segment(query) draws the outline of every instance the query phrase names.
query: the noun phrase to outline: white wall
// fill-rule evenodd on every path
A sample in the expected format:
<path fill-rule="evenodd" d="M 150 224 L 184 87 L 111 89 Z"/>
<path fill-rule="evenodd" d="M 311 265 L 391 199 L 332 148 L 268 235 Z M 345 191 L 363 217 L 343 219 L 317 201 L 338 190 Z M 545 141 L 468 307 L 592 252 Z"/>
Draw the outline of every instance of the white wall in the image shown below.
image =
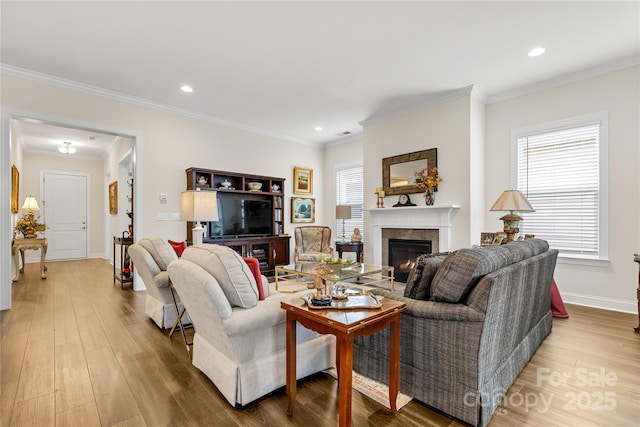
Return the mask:
<path fill-rule="evenodd" d="M 638 266 L 632 261 L 634 252 L 640 252 L 640 198 L 638 190 L 639 183 L 640 133 L 639 129 L 640 113 L 639 78 L 640 68 L 635 66 L 489 105 L 486 109 L 486 202 L 489 207 L 504 189 L 510 188 L 511 146 L 510 136 L 512 129 L 604 111 L 609 112 L 609 149 L 610 255 L 611 263 L 606 267 L 584 266 L 560 263 L 557 267 L 555 277 L 565 301 L 633 312 L 636 310 L 635 292 Z M 499 212 L 490 212 L 487 217 L 486 230 L 499 229 Z"/>
<path fill-rule="evenodd" d="M 363 165 L 363 142 L 361 138 L 358 138 L 342 143 L 333 144 L 326 147 L 324 153 L 324 161 L 325 191 L 323 195 L 324 215 L 327 221 L 325 225 L 332 227 L 332 241 L 339 237 L 336 229 L 335 208 L 336 204 L 335 177 L 336 171 L 341 168 L 352 167 Z M 364 240 L 366 244 L 366 235 Z"/>
<path fill-rule="evenodd" d="M 470 95 L 465 96 L 400 116 L 365 125 L 363 134 L 364 160 L 365 208 L 374 208 L 376 204 L 374 189 L 382 185 L 382 158 L 437 147 L 439 173 L 443 179 L 436 194 L 436 204 L 456 204 L 462 206 L 453 213 L 451 248 L 469 247 L 471 226 L 470 217 L 472 208 L 471 189 L 470 184 L 471 178 L 470 138 L 471 126 Z M 398 196 L 385 197 L 385 206 L 390 209 L 397 202 Z M 365 212 L 365 230 L 368 235 L 372 234 L 370 215 Z M 414 203 L 424 203 L 423 195 L 417 194 L 411 198 Z M 372 259 L 372 248 L 365 246 L 365 259 Z"/>
<path fill-rule="evenodd" d="M 280 177 L 286 178 L 285 189 L 287 204 L 285 211 L 285 232 L 292 234 L 288 204 L 292 195 L 292 178 L 294 165 L 314 169 L 314 184 L 312 197 L 321 198 L 325 191 L 323 171 L 323 148 L 295 143 L 277 138 L 125 102 L 110 97 L 13 76 L 1 75 L 1 105 L 4 110 L 41 115 L 62 123 L 72 122 L 90 128 L 116 130 L 123 135 L 140 136 L 136 143 L 138 160 L 142 169 L 142 178 L 138 177 L 136 183 L 136 209 L 140 209 L 141 218 L 138 227 L 147 236 L 157 236 L 178 240 L 186 238 L 186 224 L 181 221 L 156 221 L 157 212 L 179 212 L 180 192 L 186 188 L 186 169 L 191 166 Z M 10 259 L 10 245 L 0 245 L 0 257 Z M 4 289 L 0 308 L 8 308 L 6 289 L 10 286 L 2 280 Z M 0 164 L 3 176 L 10 176 L 10 162 L 6 160 Z M 316 223 L 326 224 L 324 209 L 316 211 Z M 0 201 L 0 209 L 9 211 L 9 197 Z M 168 194 L 167 204 L 161 204 L 158 196 L 160 192 Z M 144 237 L 137 233 L 136 238 Z"/>
<path fill-rule="evenodd" d="M 40 171 L 57 172 L 69 172 L 85 174 L 89 175 L 89 192 L 90 196 L 88 200 L 90 213 L 89 222 L 90 235 L 88 237 L 91 243 L 88 256 L 91 258 L 104 256 L 104 225 L 102 213 L 104 211 L 102 179 L 102 164 L 100 160 L 82 159 L 71 157 L 49 156 L 27 151 L 24 153 L 22 175 L 24 184 L 20 192 L 22 199 L 31 193 L 41 203 Z M 34 256 L 35 252 L 28 250 L 27 255 Z"/>

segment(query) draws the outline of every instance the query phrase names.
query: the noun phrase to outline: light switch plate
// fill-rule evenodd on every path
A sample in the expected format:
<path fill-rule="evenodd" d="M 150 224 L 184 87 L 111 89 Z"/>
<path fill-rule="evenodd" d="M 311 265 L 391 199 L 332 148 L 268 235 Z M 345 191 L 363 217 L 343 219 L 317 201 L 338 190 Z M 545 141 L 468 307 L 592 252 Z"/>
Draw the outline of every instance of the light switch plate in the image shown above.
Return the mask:
<path fill-rule="evenodd" d="M 167 193 L 159 193 L 159 198 L 160 202 L 166 202 L 167 200 Z"/>
<path fill-rule="evenodd" d="M 169 221 L 169 213 L 157 213 L 157 220 L 160 221 Z"/>

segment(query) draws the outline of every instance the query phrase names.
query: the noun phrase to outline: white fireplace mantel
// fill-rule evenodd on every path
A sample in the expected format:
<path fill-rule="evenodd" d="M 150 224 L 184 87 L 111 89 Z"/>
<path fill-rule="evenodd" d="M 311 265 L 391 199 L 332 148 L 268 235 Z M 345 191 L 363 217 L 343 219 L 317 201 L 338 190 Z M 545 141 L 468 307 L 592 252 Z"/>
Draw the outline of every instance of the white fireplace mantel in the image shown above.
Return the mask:
<path fill-rule="evenodd" d="M 399 207 L 391 208 L 374 208 L 364 209 L 371 215 L 373 234 L 373 263 L 382 265 L 382 228 L 429 229 L 437 229 L 439 232 L 439 250 L 442 252 L 449 251 L 451 244 L 451 217 L 454 210 L 461 207 L 458 205 L 436 205 L 432 206 Z"/>

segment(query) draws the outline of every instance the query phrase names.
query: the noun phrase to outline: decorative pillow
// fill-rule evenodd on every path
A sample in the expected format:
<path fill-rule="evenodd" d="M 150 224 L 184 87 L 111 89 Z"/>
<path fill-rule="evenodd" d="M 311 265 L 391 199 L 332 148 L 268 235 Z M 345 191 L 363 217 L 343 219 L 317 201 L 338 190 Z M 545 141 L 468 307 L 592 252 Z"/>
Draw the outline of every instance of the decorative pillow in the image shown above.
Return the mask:
<path fill-rule="evenodd" d="M 183 252 L 182 259 L 188 260 L 197 264 L 210 274 L 216 278 L 229 302 L 233 306 L 248 308 L 254 307 L 258 301 L 259 295 L 256 282 L 250 268 L 240 255 L 228 247 L 220 245 L 210 244 L 204 244 L 189 247 Z"/>
<path fill-rule="evenodd" d="M 181 257 L 183 252 L 186 248 L 187 246 L 185 241 L 179 242 L 177 242 L 172 240 L 168 240 L 168 242 L 172 247 L 176 253 L 177 257 L 179 258 Z"/>
<path fill-rule="evenodd" d="M 482 276 L 503 267 L 511 264 L 512 257 L 509 250 L 501 247 L 486 246 L 481 248 L 461 249 L 446 258 L 433 278 L 431 290 L 431 300 L 443 302 L 456 303 L 463 301 Z"/>
<path fill-rule="evenodd" d="M 404 296 L 412 299 L 423 300 L 427 300 L 430 298 L 432 281 L 438 269 L 446 258 L 446 253 L 439 253 L 437 254 L 425 254 L 418 257 L 414 266 L 410 271 L 405 288 Z"/>
<path fill-rule="evenodd" d="M 264 286 L 262 282 L 262 277 L 259 266 L 259 261 L 255 258 L 243 257 L 243 259 L 250 269 L 256 282 L 259 298 L 259 300 L 265 300 Z"/>

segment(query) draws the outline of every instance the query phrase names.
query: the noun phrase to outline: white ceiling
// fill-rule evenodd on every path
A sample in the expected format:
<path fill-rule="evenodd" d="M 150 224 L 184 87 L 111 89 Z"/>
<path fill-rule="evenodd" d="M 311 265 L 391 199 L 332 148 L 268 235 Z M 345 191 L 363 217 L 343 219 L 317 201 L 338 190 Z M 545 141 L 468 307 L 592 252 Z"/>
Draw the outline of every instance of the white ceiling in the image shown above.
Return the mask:
<path fill-rule="evenodd" d="M 159 2 L 0 2 L 1 19 L 1 62 L 5 71 L 29 70 L 125 95 L 130 99 L 148 102 L 212 120 L 279 136 L 293 141 L 318 144 L 340 140 L 342 132 L 361 133 L 361 122 L 417 107 L 473 84 L 477 95 L 489 103 L 537 86 L 544 82 L 616 63 L 637 63 L 640 52 L 640 1 L 569 1 L 377 2 Z M 548 51 L 538 58 L 529 58 L 526 53 L 535 46 L 544 46 Z M 180 92 L 179 86 L 186 83 L 194 87 L 192 95 Z"/>

